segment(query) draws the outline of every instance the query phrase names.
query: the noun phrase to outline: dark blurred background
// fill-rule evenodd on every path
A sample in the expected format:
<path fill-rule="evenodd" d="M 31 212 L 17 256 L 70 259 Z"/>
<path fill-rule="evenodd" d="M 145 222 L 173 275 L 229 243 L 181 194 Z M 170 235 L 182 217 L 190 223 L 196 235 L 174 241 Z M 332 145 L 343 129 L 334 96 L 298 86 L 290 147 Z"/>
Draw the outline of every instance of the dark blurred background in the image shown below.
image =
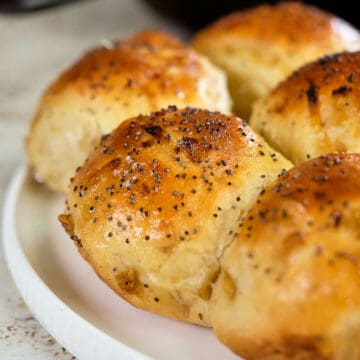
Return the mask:
<path fill-rule="evenodd" d="M 206 0 L 133 0 L 136 1 L 143 1 L 164 15 L 194 30 L 198 29 L 220 17 L 233 11 L 242 9 L 263 3 L 275 3 L 280 1 L 229 0 L 218 1 Z M 335 14 L 351 23 L 356 27 L 360 28 L 360 15 L 354 8 L 357 2 L 346 0 L 341 1 L 317 0 L 312 1 L 303 1 L 309 4 L 312 4 Z M 79 0 L 0 0 L 0 12 L 19 12 L 26 13 L 30 11 L 38 11 L 49 7 L 62 5 L 74 1 L 81 1 Z M 107 6 L 106 1 L 103 1 L 105 6 Z M 81 0 L 85 2 L 90 0 Z"/>
<path fill-rule="evenodd" d="M 275 1 L 235 0 L 201 1 L 191 0 L 147 0 L 145 1 L 166 15 L 177 19 L 193 29 L 196 30 L 217 19 L 221 16 L 232 12 L 264 3 L 277 3 L 282 1 Z M 356 27 L 360 27 L 360 15 L 354 8 L 354 3 L 347 0 L 339 1 L 325 1 L 302 1 L 305 3 L 311 4 L 333 13 L 345 19 Z"/>

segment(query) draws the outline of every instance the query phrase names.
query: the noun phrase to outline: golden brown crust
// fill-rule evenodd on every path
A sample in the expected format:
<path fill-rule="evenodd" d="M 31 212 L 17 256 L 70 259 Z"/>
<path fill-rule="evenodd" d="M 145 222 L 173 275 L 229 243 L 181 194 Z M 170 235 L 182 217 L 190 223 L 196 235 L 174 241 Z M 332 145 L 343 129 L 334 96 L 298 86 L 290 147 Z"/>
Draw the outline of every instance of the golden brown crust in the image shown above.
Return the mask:
<path fill-rule="evenodd" d="M 320 115 L 322 98 L 326 100 L 344 98 L 351 101 L 351 105 L 356 107 L 356 112 L 360 106 L 360 94 L 357 90 L 360 84 L 360 74 L 359 70 L 360 62 L 360 52 L 344 52 L 344 53 L 329 55 L 322 58 L 317 61 L 307 64 L 295 72 L 285 80 L 275 89 L 268 96 L 279 96 L 282 101 L 278 103 L 276 107 L 273 105 L 268 112 L 276 112 L 285 116 L 302 109 L 303 104 L 306 104 L 309 110 Z M 323 122 L 320 117 L 316 118 L 311 119 L 313 123 L 319 125 Z"/>
<path fill-rule="evenodd" d="M 234 99 L 235 109 L 242 117 L 249 118 L 253 101 L 264 95 L 272 88 L 298 67 L 323 55 L 341 51 L 359 49 L 360 43 L 360 37 L 358 31 L 342 20 L 317 8 L 297 2 L 284 2 L 273 5 L 263 5 L 229 15 L 221 19 L 202 31 L 194 38 L 193 45 L 200 52 L 205 54 L 216 64 L 227 72 L 229 79 L 230 90 Z"/>
<path fill-rule="evenodd" d="M 325 57 L 315 62 L 306 65 L 294 73 L 267 96 L 256 104 L 250 123 L 258 131 L 274 146 L 294 162 L 299 163 L 309 158 L 330 152 L 360 152 L 360 52 L 350 53 L 346 52 Z"/>
<path fill-rule="evenodd" d="M 331 46 L 334 41 L 335 36 L 342 37 L 334 29 L 333 21 L 340 21 L 337 17 L 318 8 L 298 2 L 287 1 L 272 5 L 265 4 L 249 9 L 236 12 L 222 18 L 198 34 L 194 40 L 195 46 L 201 46 L 201 42 L 209 42 L 228 35 L 241 38 L 248 38 L 255 41 L 268 42 L 274 45 L 285 47 L 289 50 L 298 51 L 299 47 L 303 46 L 307 47 L 311 45 L 317 47 Z"/>
<path fill-rule="evenodd" d="M 196 53 L 178 39 L 158 30 L 148 30 L 140 32 L 125 40 L 112 42 L 107 48 L 103 46 L 91 50 L 87 53 L 71 68 L 63 74 L 48 90 L 49 97 L 69 89 L 91 100 L 104 94 L 116 101 L 126 103 L 119 92 L 119 88 L 129 88 L 133 89 L 132 95 L 146 93 L 150 99 L 153 98 L 156 106 L 158 97 L 168 94 L 176 95 L 180 98 L 187 97 L 189 102 L 197 91 L 197 79 L 205 72 Z M 167 71 L 171 68 L 175 71 Z"/>
<path fill-rule="evenodd" d="M 299 165 L 280 178 L 260 196 L 256 204 L 248 213 L 235 240 L 225 252 L 221 262 L 222 270 L 213 296 L 212 311 L 213 326 L 219 338 L 234 351 L 248 359 L 334 359 L 339 360 L 358 359 L 360 354 L 360 279 L 359 275 L 360 253 L 360 154 L 328 154 Z"/>
<path fill-rule="evenodd" d="M 80 252 L 88 260 L 100 277 L 129 302 L 141 308 L 178 319 L 209 326 L 208 300 L 211 295 L 211 286 L 219 271 L 218 258 L 232 238 L 236 227 L 238 217 L 247 210 L 261 190 L 285 168 L 291 164 L 275 153 L 238 118 L 192 108 L 180 110 L 173 107 L 145 116 L 141 116 L 125 121 L 109 135 L 103 137 L 101 144 L 75 176 L 68 197 L 67 214 L 60 219 L 69 233 L 78 244 Z"/>
<path fill-rule="evenodd" d="M 68 70 L 61 75 L 47 90 L 41 100 L 36 114 L 32 122 L 27 139 L 27 150 L 29 159 L 39 176 L 43 178 L 47 184 L 57 190 L 66 191 L 69 180 L 77 166 L 81 164 L 89 152 L 97 142 L 101 134 L 109 132 L 125 119 L 143 113 L 148 113 L 170 105 L 185 106 L 189 105 L 218 110 L 228 113 L 230 109 L 230 101 L 226 88 L 226 81 L 222 73 L 181 41 L 163 32 L 155 30 L 146 30 L 121 41 L 110 43 L 108 47 L 100 47 L 92 50 L 86 54 Z"/>

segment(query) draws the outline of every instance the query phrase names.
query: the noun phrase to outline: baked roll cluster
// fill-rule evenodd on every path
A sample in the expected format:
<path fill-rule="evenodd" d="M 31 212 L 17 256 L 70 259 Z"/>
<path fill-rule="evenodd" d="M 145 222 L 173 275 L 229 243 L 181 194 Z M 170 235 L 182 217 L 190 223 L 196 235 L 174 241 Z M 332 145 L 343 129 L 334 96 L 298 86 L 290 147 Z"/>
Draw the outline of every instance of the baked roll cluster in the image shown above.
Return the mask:
<path fill-rule="evenodd" d="M 46 91 L 41 100 L 27 137 L 27 153 L 33 172 L 51 188 L 67 193 L 66 208 L 59 219 L 81 254 L 103 281 L 128 302 L 142 309 L 175 319 L 213 328 L 219 339 L 233 351 L 248 360 L 293 359 L 356 360 L 360 359 L 360 121 L 360 52 L 342 51 L 359 49 L 359 32 L 337 17 L 301 3 L 288 2 L 275 5 L 264 5 L 228 16 L 198 34 L 193 40 L 194 50 L 170 35 L 159 31 L 145 31 L 106 47 L 92 50 L 58 78 Z M 236 112 L 248 119 L 250 124 L 230 114 L 232 101 L 227 91 L 227 80 Z"/>
<path fill-rule="evenodd" d="M 241 11 L 222 18 L 197 34 L 193 40 L 193 45 L 196 50 L 205 55 L 226 72 L 228 76 L 230 92 L 234 101 L 234 112 L 247 120 L 250 116 L 253 102 L 264 95 L 301 65 L 314 60 L 324 55 L 347 50 L 353 51 L 360 48 L 360 36 L 357 30 L 340 18 L 314 7 L 297 2 L 283 2 L 273 5 L 264 5 Z"/>
<path fill-rule="evenodd" d="M 211 317 L 214 330 L 219 338 L 236 353 L 247 359 L 322 359 L 355 360 L 360 358 L 360 278 L 359 274 L 360 254 L 360 154 L 329 154 L 310 160 L 295 167 L 272 184 L 247 214 L 235 239 L 226 250 L 221 260 L 221 272 L 212 296 Z"/>
<path fill-rule="evenodd" d="M 62 74 L 44 93 L 30 127 L 26 144 L 28 158 L 35 174 L 54 190 L 67 192 L 69 180 L 76 168 L 82 164 L 88 153 L 97 143 L 100 136 L 111 131 L 123 120 L 141 113 L 148 113 L 170 105 L 176 105 L 180 107 L 195 106 L 229 113 L 231 101 L 227 91 L 225 76 L 205 58 L 199 55 L 181 41 L 170 35 L 156 30 L 149 30 L 138 33 L 127 39 L 111 43 L 108 47 L 100 47 L 92 50 L 86 54 L 69 69 Z"/>
<path fill-rule="evenodd" d="M 292 164 L 275 152 L 242 121 L 238 118 L 195 108 L 177 109 L 171 106 L 169 109 L 126 120 L 110 134 L 104 137 L 96 150 L 90 154 L 89 159 L 74 176 L 67 199 L 67 212 L 59 217 L 70 236 L 75 240 L 82 255 L 92 266 L 99 276 L 127 301 L 140 308 L 177 319 L 207 326 L 211 325 L 208 302 L 211 297 L 212 283 L 217 277 L 220 271 L 218 260 L 238 230 L 237 222 L 255 201 L 258 195 L 274 179 Z"/>
<path fill-rule="evenodd" d="M 266 96 L 255 103 L 254 110 L 250 119 L 251 127 L 265 137 L 268 142 L 296 164 L 328 152 L 360 152 L 360 52 L 344 52 L 344 53 L 328 55 L 315 62 L 306 65 L 295 72 Z"/>

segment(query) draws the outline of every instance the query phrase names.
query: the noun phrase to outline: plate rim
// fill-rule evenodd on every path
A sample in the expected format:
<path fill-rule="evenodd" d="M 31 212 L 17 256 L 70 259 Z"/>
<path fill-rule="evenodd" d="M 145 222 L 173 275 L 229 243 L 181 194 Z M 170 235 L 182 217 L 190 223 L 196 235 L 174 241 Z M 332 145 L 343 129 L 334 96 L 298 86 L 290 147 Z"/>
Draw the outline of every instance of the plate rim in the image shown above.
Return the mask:
<path fill-rule="evenodd" d="M 16 210 L 21 189 L 29 173 L 29 167 L 23 163 L 15 172 L 6 188 L 3 208 L 2 225 L 2 235 L 5 261 L 17 288 L 27 306 L 41 324 L 62 346 L 79 359 L 98 359 L 99 354 L 104 359 L 113 359 L 115 354 L 125 360 L 149 360 L 153 358 L 132 348 L 96 327 L 73 310 L 56 295 L 43 281 L 32 266 L 23 249 L 18 238 L 16 228 Z M 65 331 L 57 327 L 61 325 L 56 322 L 57 316 L 61 316 L 61 324 L 67 324 L 68 329 L 76 327 L 76 335 L 80 332 L 81 336 L 86 342 L 86 349 L 80 349 L 79 343 L 74 342 L 73 331 Z M 94 344 L 100 340 L 104 346 L 100 346 L 105 352 L 94 349 Z M 36 286 L 36 291 L 30 290 Z"/>

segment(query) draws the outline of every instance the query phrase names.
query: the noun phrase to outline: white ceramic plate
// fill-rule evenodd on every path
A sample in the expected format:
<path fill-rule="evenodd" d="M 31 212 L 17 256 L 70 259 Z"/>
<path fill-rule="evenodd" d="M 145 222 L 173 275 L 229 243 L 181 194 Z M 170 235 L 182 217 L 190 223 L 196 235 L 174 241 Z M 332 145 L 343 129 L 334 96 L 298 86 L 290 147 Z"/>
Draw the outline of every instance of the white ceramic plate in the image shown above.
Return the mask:
<path fill-rule="evenodd" d="M 82 260 L 75 247 L 63 231 L 56 216 L 63 211 L 64 199 L 46 189 L 32 180 L 24 166 L 16 174 L 8 190 L 4 211 L 3 235 L 6 259 L 16 284 L 29 308 L 46 329 L 66 348 L 79 359 L 89 360 L 94 359 L 182 359 L 213 359 L 230 360 L 239 359 L 217 341 L 211 330 L 165 318 L 139 310 L 126 303 L 114 293 L 98 278 L 87 264 Z"/>

